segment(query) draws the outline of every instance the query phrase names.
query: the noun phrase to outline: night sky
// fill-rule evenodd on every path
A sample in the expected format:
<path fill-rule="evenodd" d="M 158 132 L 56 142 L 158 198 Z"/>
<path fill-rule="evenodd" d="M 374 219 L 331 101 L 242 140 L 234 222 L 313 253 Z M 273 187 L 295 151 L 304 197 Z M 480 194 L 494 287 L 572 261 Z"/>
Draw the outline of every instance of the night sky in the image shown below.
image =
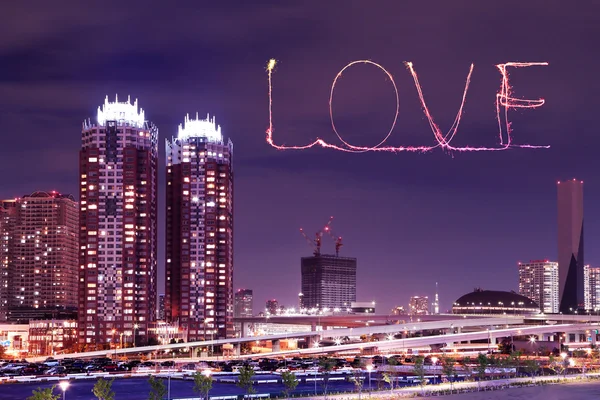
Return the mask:
<path fill-rule="evenodd" d="M 235 193 L 235 287 L 255 290 L 255 312 L 259 311 L 267 298 L 276 298 L 286 304 L 296 304 L 300 283 L 300 258 L 312 252 L 298 230 L 316 231 L 334 215 L 333 232 L 344 237 L 342 255 L 358 257 L 358 300 L 376 300 L 380 312 L 417 294 L 433 296 L 436 280 L 439 284 L 442 309 L 473 288 L 517 290 L 517 261 L 556 257 L 556 180 L 576 177 L 585 181 L 585 262 L 600 266 L 600 179 L 598 157 L 600 3 L 596 1 L 290 1 L 177 1 L 157 5 L 147 1 L 59 2 L 4 2 L 0 7 L 0 196 L 7 199 L 45 189 L 77 194 L 81 121 L 94 116 L 105 95 L 138 98 L 148 118 L 160 128 L 161 182 L 164 186 L 164 139 L 172 137 L 186 113 L 212 114 L 234 143 Z M 433 135 L 421 110 L 413 80 L 402 62 L 413 61 L 429 107 L 444 132 L 454 120 L 470 63 L 476 64 L 462 122 L 453 145 L 498 145 L 495 94 L 500 86 L 500 74 L 494 65 L 509 61 L 548 61 L 550 66 L 511 70 L 515 97 L 547 99 L 543 108 L 510 112 L 515 143 L 550 144 L 549 150 L 515 149 L 497 152 L 448 153 L 438 149 L 426 154 L 392 153 L 347 154 L 319 148 L 305 151 L 277 151 L 264 141 L 268 124 L 266 63 L 271 57 L 279 60 L 274 78 L 275 141 L 298 146 L 320 137 L 339 144 L 330 126 L 328 104 L 330 85 L 337 72 L 351 60 L 372 59 L 389 69 L 399 86 L 401 107 L 398 125 L 388 143 L 394 145 L 434 145 Z M 371 66 L 358 66 L 346 72 L 336 89 L 334 120 L 348 142 L 372 146 L 380 141 L 393 119 L 394 95 L 386 76 Z M 160 239 L 164 244 L 164 191 L 160 192 Z M 333 242 L 325 239 L 324 252 L 333 252 Z M 158 256 L 162 271 L 164 252 Z"/>

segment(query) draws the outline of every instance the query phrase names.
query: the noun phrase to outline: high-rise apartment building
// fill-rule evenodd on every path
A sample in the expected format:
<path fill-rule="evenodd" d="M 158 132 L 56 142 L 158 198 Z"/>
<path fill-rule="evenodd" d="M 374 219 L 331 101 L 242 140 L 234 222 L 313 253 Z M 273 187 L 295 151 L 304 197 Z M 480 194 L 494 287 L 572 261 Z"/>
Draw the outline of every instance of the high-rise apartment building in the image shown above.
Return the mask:
<path fill-rule="evenodd" d="M 165 294 L 159 294 L 158 297 L 158 313 L 157 317 L 159 321 L 165 321 Z"/>
<path fill-rule="evenodd" d="M 532 300 L 540 306 L 540 311 L 547 313 L 559 313 L 559 263 L 546 260 L 535 260 L 527 263 L 518 263 L 519 281 L 519 294 Z"/>
<path fill-rule="evenodd" d="M 233 146 L 231 140 L 224 141 L 220 128 L 213 119 L 191 119 L 187 115 L 183 125 L 179 125 L 178 136 L 166 141 L 167 170 L 166 219 L 166 291 L 165 304 L 167 322 L 176 322 L 188 331 L 188 341 L 233 337 L 233 170 L 232 166 Z"/>
<path fill-rule="evenodd" d="M 234 317 L 253 317 L 253 291 L 250 289 L 239 289 L 234 296 Z"/>
<path fill-rule="evenodd" d="M 16 207 L 16 201 L 0 201 L 0 322 L 4 322 L 8 320 L 9 304 L 9 286 L 10 288 L 9 279 L 10 254 L 12 235 L 12 227 L 14 223 L 17 208 Z"/>
<path fill-rule="evenodd" d="M 7 320 L 19 323 L 28 323 L 29 320 L 75 313 L 77 308 L 78 234 L 78 205 L 71 195 L 60 195 L 56 192 L 35 192 L 20 199 L 1 201 L 0 228 L 2 236 L 0 244 L 4 257 L 0 260 L 2 285 L 1 301 L 8 307 Z"/>
<path fill-rule="evenodd" d="M 557 187 L 557 208 L 558 212 L 557 225 L 558 238 L 559 287 L 560 303 L 559 310 L 564 313 L 571 313 L 578 309 L 583 309 L 585 305 L 584 292 L 584 230 L 583 207 L 583 181 L 573 180 L 558 182 Z"/>
<path fill-rule="evenodd" d="M 588 310 L 592 310 L 596 312 L 600 310 L 600 267 L 587 268 L 588 274 L 588 292 L 589 304 L 587 308 Z"/>
<path fill-rule="evenodd" d="M 265 310 L 267 313 L 267 315 L 277 315 L 279 312 L 279 304 L 277 300 L 275 299 L 271 299 L 266 301 L 265 306 Z"/>
<path fill-rule="evenodd" d="M 412 315 L 425 315 L 429 314 L 429 303 L 428 296 L 412 296 L 409 301 L 409 313 Z"/>
<path fill-rule="evenodd" d="M 83 125 L 80 156 L 80 229 L 79 314 L 78 321 L 79 343 L 91 346 L 105 344 L 115 337 L 135 335 L 134 342 L 142 345 L 148 341 L 150 325 L 156 320 L 157 262 L 157 201 L 158 129 L 151 123 L 146 121 L 144 111 L 138 108 L 137 99 L 132 105 L 129 99 L 125 102 L 111 102 L 106 98 L 104 105 L 98 108 L 97 121 L 86 121 Z"/>
<path fill-rule="evenodd" d="M 301 258 L 301 279 L 302 307 L 308 309 L 316 308 L 321 310 L 327 308 L 332 309 L 336 308 L 345 309 L 351 307 L 351 303 L 356 301 L 356 282 L 357 260 L 356 258 L 320 254 L 314 256 Z"/>

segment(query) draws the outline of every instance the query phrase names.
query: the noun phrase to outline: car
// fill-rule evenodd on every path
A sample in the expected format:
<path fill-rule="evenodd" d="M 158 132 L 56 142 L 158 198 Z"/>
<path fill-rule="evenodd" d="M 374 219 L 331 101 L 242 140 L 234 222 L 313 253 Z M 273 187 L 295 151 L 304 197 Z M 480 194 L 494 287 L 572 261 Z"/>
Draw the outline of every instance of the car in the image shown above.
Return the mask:
<path fill-rule="evenodd" d="M 51 368 L 45 373 L 48 375 L 61 375 L 66 373 L 66 368 L 63 366 L 56 366 Z"/>
<path fill-rule="evenodd" d="M 109 363 L 111 364 L 105 364 L 102 369 L 105 372 L 115 372 L 119 370 L 119 369 L 118 365 L 114 363 Z"/>

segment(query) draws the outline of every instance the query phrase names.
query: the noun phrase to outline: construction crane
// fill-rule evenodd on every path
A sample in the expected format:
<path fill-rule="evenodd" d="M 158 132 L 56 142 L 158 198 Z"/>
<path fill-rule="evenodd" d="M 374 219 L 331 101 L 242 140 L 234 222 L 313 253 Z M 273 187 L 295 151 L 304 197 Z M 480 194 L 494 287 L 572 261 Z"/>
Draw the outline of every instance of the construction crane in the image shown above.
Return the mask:
<path fill-rule="evenodd" d="M 327 231 L 332 239 L 335 241 L 335 253 L 336 257 L 339 257 L 339 253 L 341 248 L 343 245 L 341 236 L 336 236 L 332 233 L 330 229 L 327 230 Z"/>
<path fill-rule="evenodd" d="M 314 248 L 313 253 L 316 256 L 320 256 L 321 254 L 322 238 L 325 232 L 330 232 L 330 226 L 334 217 L 330 217 L 330 218 L 326 225 L 320 230 L 316 232 L 314 240 L 311 240 L 301 227 L 300 231 L 304 238 L 306 239 L 310 246 Z"/>

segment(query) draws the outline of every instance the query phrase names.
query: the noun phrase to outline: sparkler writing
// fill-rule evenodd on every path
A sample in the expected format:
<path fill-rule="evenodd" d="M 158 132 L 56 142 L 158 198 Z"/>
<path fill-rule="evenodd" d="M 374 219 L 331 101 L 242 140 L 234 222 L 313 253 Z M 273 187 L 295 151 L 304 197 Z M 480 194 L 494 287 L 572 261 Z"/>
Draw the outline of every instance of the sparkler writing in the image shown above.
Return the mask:
<path fill-rule="evenodd" d="M 499 129 L 500 147 L 486 147 L 454 146 L 450 143 L 456 136 L 461 119 L 474 67 L 472 63 L 467 75 L 460 105 L 454 121 L 449 130 L 444 134 L 434 120 L 427 106 L 417 74 L 411 62 L 405 63 L 414 81 L 421 105 L 437 144 L 430 146 L 384 146 L 394 130 L 398 119 L 400 108 L 398 87 L 391 73 L 378 63 L 368 60 L 359 60 L 349 63 L 340 70 L 332 82 L 329 101 L 329 112 L 332 129 L 342 143 L 342 145 L 331 144 L 318 137 L 314 142 L 301 146 L 277 145 L 273 139 L 273 116 L 272 109 L 273 97 L 272 76 L 277 60 L 271 59 L 267 65 L 268 79 L 269 114 L 269 126 L 266 132 L 266 141 L 273 147 L 280 150 L 302 150 L 317 146 L 346 152 L 357 153 L 373 151 L 399 152 L 403 151 L 418 152 L 426 152 L 439 147 L 448 151 L 496 151 L 505 150 L 512 147 L 523 148 L 550 148 L 546 145 L 512 145 L 511 124 L 508 118 L 508 109 L 519 108 L 535 108 L 540 107 L 545 103 L 545 99 L 519 99 L 512 96 L 512 88 L 509 81 L 508 67 L 548 66 L 547 62 L 510 62 L 497 65 L 502 77 L 500 89 L 496 96 L 496 110 Z M 372 147 L 356 146 L 345 141 L 335 125 L 333 113 L 333 99 L 336 85 L 344 72 L 349 68 L 358 64 L 364 64 L 376 67 L 386 75 L 392 84 L 396 101 L 395 115 L 391 127 L 382 141 Z"/>

